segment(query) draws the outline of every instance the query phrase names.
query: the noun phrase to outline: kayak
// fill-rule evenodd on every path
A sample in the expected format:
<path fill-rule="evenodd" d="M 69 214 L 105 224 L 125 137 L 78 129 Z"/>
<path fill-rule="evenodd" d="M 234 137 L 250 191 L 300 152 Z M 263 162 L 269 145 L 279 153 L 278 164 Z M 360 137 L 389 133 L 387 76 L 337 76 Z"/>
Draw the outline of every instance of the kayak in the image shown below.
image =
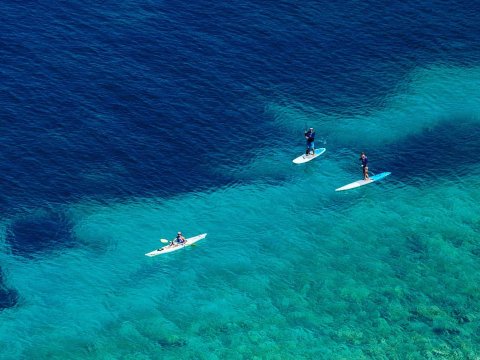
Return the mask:
<path fill-rule="evenodd" d="M 173 245 L 169 244 L 163 247 L 150 252 L 145 254 L 147 256 L 151 257 L 156 256 L 162 254 L 168 253 L 179 250 L 191 245 L 200 240 L 205 238 L 207 235 L 207 233 L 205 233 L 186 239 L 186 242 L 183 244 L 177 244 Z"/>

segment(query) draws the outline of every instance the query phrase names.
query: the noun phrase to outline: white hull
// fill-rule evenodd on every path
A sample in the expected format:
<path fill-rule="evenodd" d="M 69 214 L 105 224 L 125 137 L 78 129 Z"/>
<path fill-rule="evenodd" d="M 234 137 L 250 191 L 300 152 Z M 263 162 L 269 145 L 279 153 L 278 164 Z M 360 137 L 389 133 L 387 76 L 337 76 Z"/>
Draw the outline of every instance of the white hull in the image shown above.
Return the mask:
<path fill-rule="evenodd" d="M 207 232 L 203 234 L 197 235 L 197 236 L 186 239 L 186 242 L 183 244 L 170 245 L 170 244 L 158 249 L 151 252 L 144 254 L 147 256 L 151 257 L 156 256 L 162 254 L 168 253 L 179 250 L 191 245 L 200 240 L 205 238 L 207 236 Z"/>

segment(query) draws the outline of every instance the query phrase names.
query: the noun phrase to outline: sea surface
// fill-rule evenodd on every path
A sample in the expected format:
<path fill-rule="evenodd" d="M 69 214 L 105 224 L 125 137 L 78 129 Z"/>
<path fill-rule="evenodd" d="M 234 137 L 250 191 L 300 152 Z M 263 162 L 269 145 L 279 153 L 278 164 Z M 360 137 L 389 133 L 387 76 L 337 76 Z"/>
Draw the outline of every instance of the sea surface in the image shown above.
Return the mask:
<path fill-rule="evenodd" d="M 480 11 L 475 2 L 449 1 L 203 1 L 1 1 L 0 5 L 0 359 L 480 359 Z M 143 255 L 161 246 L 160 238 L 172 239 L 178 230 L 188 236 L 209 233 L 195 246 L 152 258 Z M 333 191 L 362 177 L 358 159 L 361 150 L 367 153 L 371 175 L 390 170 L 393 174 L 379 182 L 346 192 Z M 303 131 L 310 126 L 317 130 L 316 147 L 326 147 L 326 154 L 306 164 L 296 166 L 291 160 L 304 152 Z"/>

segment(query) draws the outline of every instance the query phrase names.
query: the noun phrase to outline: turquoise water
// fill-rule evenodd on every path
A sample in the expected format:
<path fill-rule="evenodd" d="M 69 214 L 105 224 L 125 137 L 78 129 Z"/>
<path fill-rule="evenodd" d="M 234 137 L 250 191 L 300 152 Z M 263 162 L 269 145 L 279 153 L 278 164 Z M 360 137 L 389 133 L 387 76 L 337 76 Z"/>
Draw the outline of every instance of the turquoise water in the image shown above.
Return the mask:
<path fill-rule="evenodd" d="M 478 205 L 480 201 L 480 170 L 466 134 L 459 152 L 456 138 L 441 138 L 441 156 L 420 160 L 422 153 L 437 153 L 428 143 L 407 159 L 373 149 L 396 148 L 401 156 L 410 139 L 427 139 L 445 127 L 470 126 L 464 133 L 477 135 L 480 118 L 480 68 L 434 66 L 414 70 L 405 82 L 358 115 L 336 114 L 293 101 L 270 99 L 264 106 L 277 137 L 287 139 L 283 146 L 261 153 L 242 168 L 220 167 L 209 169 L 213 177 L 227 171 L 237 180 L 223 187 L 156 198 L 136 198 L 108 202 L 82 201 L 57 208 L 71 224 L 76 246 L 59 248 L 29 259 L 13 254 L 3 240 L 1 259 L 5 284 L 16 289 L 21 296 L 18 305 L 0 312 L 1 359 L 296 359 L 475 359 L 480 352 L 480 261 Z M 290 162 L 304 150 L 300 132 L 305 122 L 317 128 L 327 152 L 321 157 L 301 167 Z M 392 170 L 392 175 L 380 182 L 341 194 L 333 189 L 359 179 L 361 171 L 356 161 L 359 152 L 367 147 L 373 173 Z M 208 237 L 190 248 L 150 259 L 143 254 L 160 246 L 159 238 L 171 237 L 180 229 L 189 237 L 207 231 Z M 452 161 L 464 152 L 472 159 L 452 168 Z M 17 218 L 4 220 L 4 240 L 10 223 Z M 33 216 L 43 210 L 25 209 Z M 414 167 L 418 157 L 424 170 Z"/>

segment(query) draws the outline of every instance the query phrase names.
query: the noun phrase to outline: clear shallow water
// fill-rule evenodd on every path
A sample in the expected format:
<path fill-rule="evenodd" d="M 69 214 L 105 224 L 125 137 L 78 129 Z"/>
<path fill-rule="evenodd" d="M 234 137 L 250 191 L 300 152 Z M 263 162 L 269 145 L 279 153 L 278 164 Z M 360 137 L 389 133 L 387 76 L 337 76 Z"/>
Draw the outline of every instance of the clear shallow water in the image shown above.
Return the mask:
<path fill-rule="evenodd" d="M 0 358 L 56 359 L 75 358 L 269 358 L 273 359 L 474 358 L 479 351 L 478 238 L 480 227 L 477 213 L 479 198 L 478 138 L 480 71 L 477 62 L 476 15 L 466 10 L 443 7 L 428 10 L 419 5 L 392 9 L 370 3 L 371 17 L 357 15 L 363 5 L 352 4 L 351 10 L 307 4 L 299 7 L 288 4 L 221 6 L 139 4 L 121 7 L 51 6 L 46 3 L 28 11 L 16 4 L 3 5 L 8 16 L 4 24 L 2 87 L 2 203 Z M 153 259 L 143 256 L 180 229 L 187 234 L 210 233 L 197 246 Z M 334 189 L 359 178 L 358 151 L 368 151 L 372 172 L 393 171 L 386 180 L 351 192 L 335 193 Z M 302 129 L 315 125 L 327 152 L 320 158 L 302 167 L 290 163 L 303 150 Z"/>

